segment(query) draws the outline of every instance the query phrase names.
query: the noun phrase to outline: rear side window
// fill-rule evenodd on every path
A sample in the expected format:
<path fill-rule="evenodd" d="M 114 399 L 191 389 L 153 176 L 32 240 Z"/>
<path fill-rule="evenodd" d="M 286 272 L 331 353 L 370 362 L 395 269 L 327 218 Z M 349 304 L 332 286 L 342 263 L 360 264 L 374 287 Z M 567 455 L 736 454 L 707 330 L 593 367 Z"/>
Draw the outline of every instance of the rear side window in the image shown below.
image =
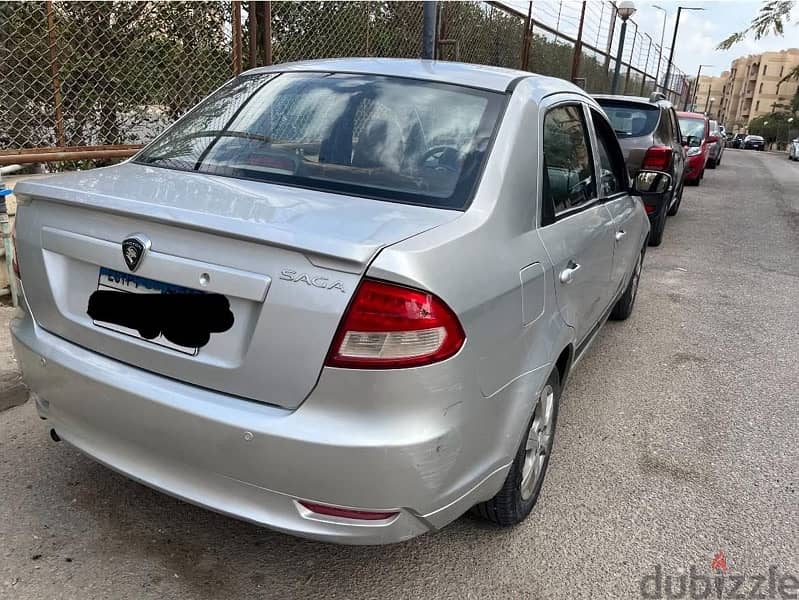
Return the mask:
<path fill-rule="evenodd" d="M 136 156 L 136 162 L 154 166 L 278 183 L 412 204 L 465 210 L 483 165 L 506 95 L 459 86 L 393 77 L 332 73 L 245 74 L 225 86 Z"/>
<path fill-rule="evenodd" d="M 620 138 L 639 137 L 651 134 L 658 124 L 660 109 L 654 106 L 598 99 L 598 101 L 605 111 L 616 134 Z"/>
<path fill-rule="evenodd" d="M 550 197 L 544 199 L 545 204 L 550 200 L 555 214 L 578 207 L 596 197 L 596 192 L 592 159 L 583 110 L 580 105 L 566 105 L 556 107 L 547 112 L 544 121 L 543 145 L 545 172 L 544 192 Z"/>
<path fill-rule="evenodd" d="M 682 145 L 682 136 L 679 124 L 676 115 L 675 111 L 673 109 L 669 109 L 668 112 L 672 126 L 674 134 L 674 140 L 677 145 Z"/>
<path fill-rule="evenodd" d="M 591 113 L 597 140 L 597 149 L 601 172 L 598 177 L 599 185 L 599 194 L 601 198 L 606 198 L 627 190 L 628 185 L 627 180 L 627 171 L 623 155 L 612 129 L 602 116 L 592 110 Z"/>

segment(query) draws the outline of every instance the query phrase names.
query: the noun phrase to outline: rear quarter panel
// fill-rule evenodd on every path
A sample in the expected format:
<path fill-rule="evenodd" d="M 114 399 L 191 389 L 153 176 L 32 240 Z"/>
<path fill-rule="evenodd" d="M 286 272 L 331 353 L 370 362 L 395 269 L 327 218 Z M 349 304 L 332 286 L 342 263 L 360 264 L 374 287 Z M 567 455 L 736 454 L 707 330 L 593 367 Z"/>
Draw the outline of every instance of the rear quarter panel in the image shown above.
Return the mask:
<path fill-rule="evenodd" d="M 496 433 L 505 441 L 493 450 L 507 456 L 517 447 L 522 430 L 528 421 L 533 400 L 549 374 L 553 362 L 563 348 L 571 342 L 572 329 L 565 325 L 556 307 L 552 266 L 535 227 L 538 211 L 539 172 L 538 139 L 539 110 L 532 98 L 532 91 L 523 80 L 516 88 L 510 100 L 472 205 L 459 219 L 384 249 L 369 268 L 368 275 L 430 290 L 443 299 L 458 315 L 466 331 L 465 362 L 477 375 L 480 398 L 476 402 L 491 402 L 499 398 L 513 398 L 496 409 L 505 411 L 506 429 Z M 499 394 L 510 386 L 516 391 L 510 395 Z"/>

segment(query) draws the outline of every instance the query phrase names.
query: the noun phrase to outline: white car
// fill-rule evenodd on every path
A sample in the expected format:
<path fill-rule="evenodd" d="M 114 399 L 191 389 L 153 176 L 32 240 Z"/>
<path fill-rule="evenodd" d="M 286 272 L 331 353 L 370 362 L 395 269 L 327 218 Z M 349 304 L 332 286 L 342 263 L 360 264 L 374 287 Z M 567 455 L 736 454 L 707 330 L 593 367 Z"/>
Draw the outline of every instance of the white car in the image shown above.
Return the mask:
<path fill-rule="evenodd" d="M 796 138 L 789 143 L 788 148 L 788 156 L 789 160 L 799 161 L 799 138 Z"/>

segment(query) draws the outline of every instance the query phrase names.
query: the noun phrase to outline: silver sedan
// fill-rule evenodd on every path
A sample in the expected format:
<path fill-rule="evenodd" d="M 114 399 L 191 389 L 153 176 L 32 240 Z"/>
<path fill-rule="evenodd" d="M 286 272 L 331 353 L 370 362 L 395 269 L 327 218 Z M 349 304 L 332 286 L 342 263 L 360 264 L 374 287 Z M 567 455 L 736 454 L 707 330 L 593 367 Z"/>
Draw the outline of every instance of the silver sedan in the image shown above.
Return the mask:
<path fill-rule="evenodd" d="M 24 182 L 17 185 L 16 266 L 23 293 L 23 312 L 11 323 L 15 349 L 40 414 L 55 441 L 64 440 L 107 466 L 169 494 L 229 515 L 307 538 L 361 544 L 397 542 L 442 527 L 470 509 L 501 526 L 524 520 L 539 496 L 551 453 L 561 392 L 577 362 L 607 318 L 625 319 L 633 308 L 650 226 L 638 192 L 658 194 L 669 187 L 668 174 L 641 172 L 633 195 L 614 131 L 593 99 L 568 82 L 523 72 L 471 65 L 403 60 L 348 59 L 297 63 L 252 70 L 225 84 L 129 161 L 115 166 Z"/>

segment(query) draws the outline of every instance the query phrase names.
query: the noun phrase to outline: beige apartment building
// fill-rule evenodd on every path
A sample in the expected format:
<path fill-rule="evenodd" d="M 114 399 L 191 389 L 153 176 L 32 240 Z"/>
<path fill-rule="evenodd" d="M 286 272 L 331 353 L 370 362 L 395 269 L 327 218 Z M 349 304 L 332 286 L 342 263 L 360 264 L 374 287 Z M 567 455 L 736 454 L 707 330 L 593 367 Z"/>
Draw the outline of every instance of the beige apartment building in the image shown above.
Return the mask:
<path fill-rule="evenodd" d="M 719 76 L 708 76 L 704 75 L 700 76 L 698 85 L 695 90 L 694 97 L 695 97 L 694 110 L 699 112 L 707 113 L 710 118 L 715 118 L 719 113 L 723 95 L 724 87 L 729 77 L 729 72 L 725 71 Z"/>
<path fill-rule="evenodd" d="M 799 81 L 793 80 L 780 83 L 784 76 L 799 65 L 799 47 L 776 52 L 768 52 L 739 58 L 733 61 L 720 95 L 720 103 L 717 110 L 710 111 L 717 114 L 721 123 L 725 124 L 730 132 L 745 131 L 748 124 L 753 118 L 771 113 L 778 104 L 787 104 L 797 92 Z"/>

